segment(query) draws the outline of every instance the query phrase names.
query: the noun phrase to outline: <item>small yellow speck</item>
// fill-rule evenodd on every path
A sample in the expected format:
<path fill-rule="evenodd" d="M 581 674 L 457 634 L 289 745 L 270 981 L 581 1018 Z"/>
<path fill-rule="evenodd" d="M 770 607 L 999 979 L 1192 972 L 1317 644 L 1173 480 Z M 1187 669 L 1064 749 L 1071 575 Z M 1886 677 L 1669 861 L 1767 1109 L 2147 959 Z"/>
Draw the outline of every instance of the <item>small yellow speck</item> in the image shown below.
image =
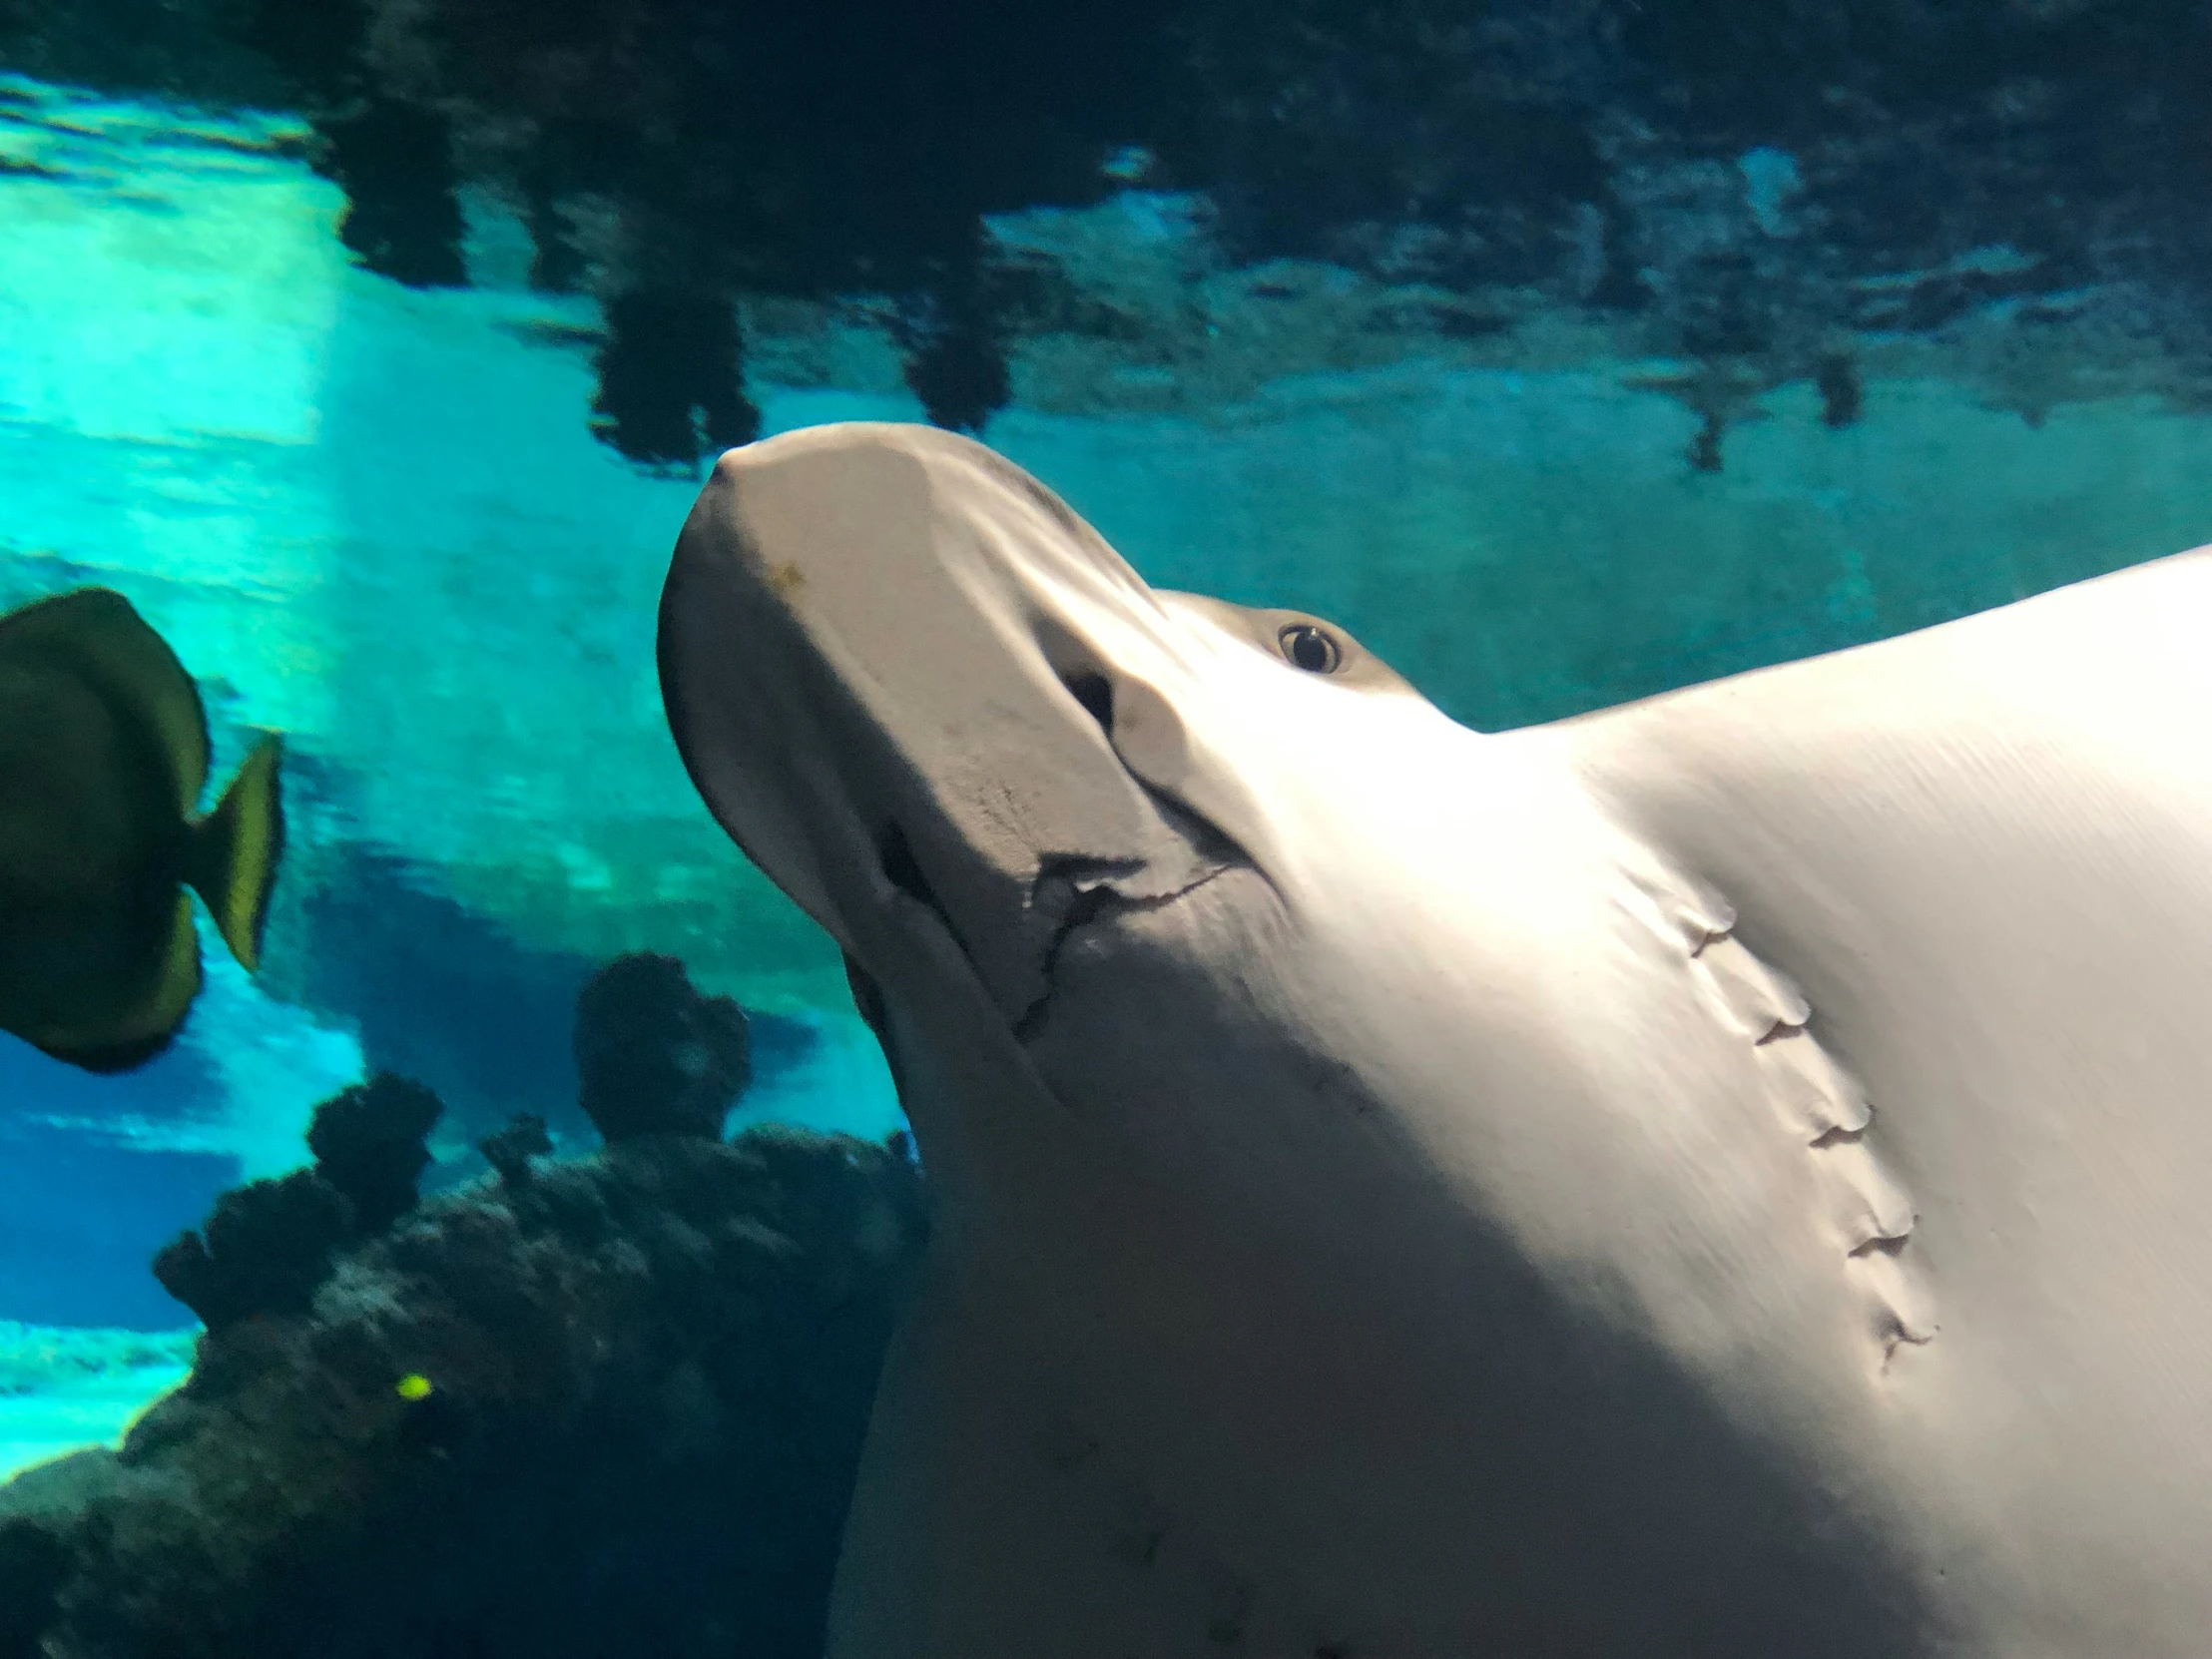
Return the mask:
<path fill-rule="evenodd" d="M 779 596 L 789 598 L 805 585 L 805 574 L 795 562 L 771 563 L 767 571 L 767 578 L 770 585 Z"/>
<path fill-rule="evenodd" d="M 410 1401 L 417 1401 L 427 1398 L 433 1391 L 433 1385 L 428 1378 L 420 1374 L 409 1374 L 399 1380 L 395 1385 L 395 1391 L 400 1398 Z"/>

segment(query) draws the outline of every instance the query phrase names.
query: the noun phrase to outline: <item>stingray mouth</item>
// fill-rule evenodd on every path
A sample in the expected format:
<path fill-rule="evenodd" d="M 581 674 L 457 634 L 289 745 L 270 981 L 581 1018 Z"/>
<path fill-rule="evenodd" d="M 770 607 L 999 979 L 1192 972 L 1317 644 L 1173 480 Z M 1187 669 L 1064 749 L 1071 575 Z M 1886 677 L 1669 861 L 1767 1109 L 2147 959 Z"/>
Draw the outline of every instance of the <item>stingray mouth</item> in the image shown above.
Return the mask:
<path fill-rule="evenodd" d="M 1151 785 L 1123 758 L 1116 740 L 1122 675 L 1069 629 L 1029 619 L 1036 630 L 962 666 L 980 685 L 949 679 L 894 699 L 866 682 L 836 686 L 823 701 L 844 715 L 819 741 L 837 760 L 820 807 L 837 820 L 845 854 L 820 865 L 823 906 L 845 944 L 856 1005 L 882 1038 L 885 1006 L 899 1004 L 905 975 L 951 976 L 978 992 L 1018 1043 L 1028 1043 L 1052 1012 L 1066 952 L 1126 916 L 1174 902 L 1223 871 L 1252 861 L 1220 829 L 1176 797 Z"/>
<path fill-rule="evenodd" d="M 1141 864 L 1131 861 L 1070 857 L 1045 860 L 1032 897 L 1032 910 L 1052 917 L 1053 925 L 1038 967 L 1044 988 L 1012 1022 L 1011 1029 L 1017 1041 L 1028 1044 L 1044 1026 L 1060 984 L 1059 970 L 1066 951 L 1085 929 L 1104 930 L 1123 918 L 1173 905 L 1245 860 L 1224 842 L 1222 855 L 1193 878 L 1164 892 L 1133 896 L 1117 889 L 1112 882 L 1140 873 Z"/>
<path fill-rule="evenodd" d="M 1053 1008 L 1062 960 L 1072 944 L 1126 917 L 1172 905 L 1233 867 L 1249 866 L 1251 860 L 1214 827 L 1174 803 L 1154 796 L 1153 804 L 1187 855 L 1171 860 L 1075 853 L 1040 854 L 1012 928 L 1015 938 L 992 938 L 993 918 L 972 916 L 967 926 L 933 881 L 904 827 L 895 820 L 885 822 L 872 838 L 886 900 L 910 924 L 939 930 L 979 984 L 998 1004 L 1014 1040 L 1027 1045 L 1040 1031 Z M 873 975 L 847 953 L 846 968 L 858 1012 L 888 1046 L 885 996 Z M 1009 979 L 1021 983 L 1020 995 L 1004 994 Z M 1019 958 L 1008 973 L 1008 945 L 1014 946 Z"/>

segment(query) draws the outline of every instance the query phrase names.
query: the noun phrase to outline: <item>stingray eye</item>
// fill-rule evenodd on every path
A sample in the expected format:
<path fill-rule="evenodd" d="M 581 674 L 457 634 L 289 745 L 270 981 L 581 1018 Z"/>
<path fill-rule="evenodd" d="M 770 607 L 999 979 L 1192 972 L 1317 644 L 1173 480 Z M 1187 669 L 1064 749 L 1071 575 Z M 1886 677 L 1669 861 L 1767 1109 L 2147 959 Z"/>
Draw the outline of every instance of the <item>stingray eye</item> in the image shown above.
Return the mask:
<path fill-rule="evenodd" d="M 1341 663 L 1341 652 L 1333 638 L 1322 629 L 1311 624 L 1293 624 L 1282 629 L 1279 635 L 1279 646 L 1286 659 L 1301 670 L 1318 674 L 1333 673 Z"/>

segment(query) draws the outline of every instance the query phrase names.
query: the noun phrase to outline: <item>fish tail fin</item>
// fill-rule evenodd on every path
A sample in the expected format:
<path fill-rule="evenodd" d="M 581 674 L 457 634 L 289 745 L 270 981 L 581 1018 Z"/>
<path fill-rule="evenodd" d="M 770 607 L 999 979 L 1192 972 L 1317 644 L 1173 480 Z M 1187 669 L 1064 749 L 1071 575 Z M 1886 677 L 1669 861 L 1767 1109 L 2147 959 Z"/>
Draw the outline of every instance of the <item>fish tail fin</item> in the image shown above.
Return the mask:
<path fill-rule="evenodd" d="M 258 968 L 263 930 L 282 848 L 283 825 L 279 785 L 281 742 L 273 734 L 255 748 L 213 811 L 197 823 L 189 882 L 207 903 L 228 946 L 240 963 L 251 971 Z"/>

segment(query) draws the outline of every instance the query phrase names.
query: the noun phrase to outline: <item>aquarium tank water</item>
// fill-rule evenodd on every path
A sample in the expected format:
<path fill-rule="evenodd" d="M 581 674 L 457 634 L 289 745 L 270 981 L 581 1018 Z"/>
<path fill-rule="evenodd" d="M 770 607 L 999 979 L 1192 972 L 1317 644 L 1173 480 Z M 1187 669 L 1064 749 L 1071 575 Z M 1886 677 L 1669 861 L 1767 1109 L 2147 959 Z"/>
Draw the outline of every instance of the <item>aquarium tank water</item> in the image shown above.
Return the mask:
<path fill-rule="evenodd" d="M 831 942 L 748 864 L 702 807 L 671 742 L 654 667 L 655 610 L 677 530 L 719 450 L 823 421 L 923 421 L 977 435 L 1063 494 L 1154 584 L 1335 617 L 1461 723 L 1514 728 L 1912 630 L 2212 540 L 2212 72 L 2203 8 L 2177 0 L 1142 0 L 1062 5 L 400 0 L 26 0 L 0 7 L 0 611 L 92 586 L 121 593 L 193 678 L 213 741 L 208 806 L 264 733 L 281 734 L 283 841 L 258 966 L 242 967 L 196 899 L 205 984 L 172 1042 L 135 1068 L 95 1073 L 0 1032 L 0 1476 L 108 1445 L 187 1375 L 202 1321 L 149 1266 L 235 1187 L 306 1171 L 314 1109 L 377 1078 L 429 1091 L 422 1202 L 589 1155 L 601 1137 L 579 1102 L 579 997 L 611 963 L 673 957 L 682 1009 L 743 1007 L 749 1044 L 727 1126 L 781 1148 L 863 1144 L 908 1169 L 897 1098 Z M 0 1525 L 0 1581 L 62 1619 L 63 1533 Z M 661 1652 L 807 1652 L 820 1610 L 802 1604 L 716 1638 L 661 1629 Z M 432 1555 L 437 1524 L 400 1505 L 366 1533 Z M 453 1394 L 448 1379 L 409 1368 L 390 1386 L 408 1412 Z M 277 1592 L 212 1544 L 235 1603 Z M 224 1651 L 226 1625 L 184 1621 L 174 1652 Z M 0 1612 L 0 1653 L 62 1627 Z M 270 1453 L 269 1492 L 313 1487 Z M 49 1480 L 22 1514 L 80 1501 Z M 548 1625 L 534 1652 L 586 1651 Z"/>

